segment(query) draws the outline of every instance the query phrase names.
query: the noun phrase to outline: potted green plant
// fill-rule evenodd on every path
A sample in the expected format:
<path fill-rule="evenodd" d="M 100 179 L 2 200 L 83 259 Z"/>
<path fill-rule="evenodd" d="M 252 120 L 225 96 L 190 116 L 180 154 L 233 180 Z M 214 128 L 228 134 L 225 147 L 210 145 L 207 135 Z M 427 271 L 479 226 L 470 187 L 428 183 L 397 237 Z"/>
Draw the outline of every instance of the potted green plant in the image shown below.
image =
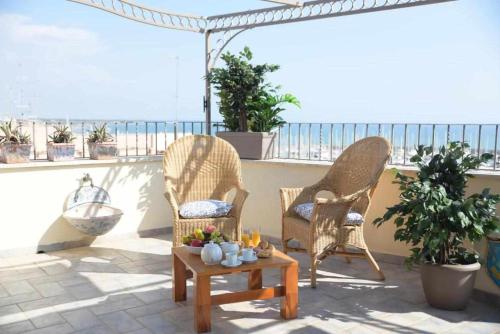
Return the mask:
<path fill-rule="evenodd" d="M 94 125 L 93 130 L 89 134 L 87 140 L 89 151 L 90 159 L 95 160 L 101 160 L 112 159 L 117 156 L 117 146 L 114 139 L 108 131 L 106 122 L 100 126 Z"/>
<path fill-rule="evenodd" d="M 373 223 L 379 226 L 395 217 L 394 222 L 397 228 L 394 236 L 395 240 L 404 242 L 411 245 L 411 255 L 405 260 L 408 266 L 420 264 L 421 277 L 427 302 L 434 307 L 450 310 L 460 310 L 465 308 L 473 289 L 476 274 L 480 267 L 477 253 L 466 248 L 463 243 L 467 240 L 472 243 L 485 237 L 498 226 L 499 220 L 496 216 L 496 205 L 500 199 L 499 195 L 490 193 L 489 189 L 485 189 L 481 192 L 466 196 L 465 192 L 468 180 L 473 176 L 469 172 L 492 158 L 491 154 L 486 153 L 478 157 L 467 153 L 468 145 L 453 141 L 434 155 L 431 147 L 418 146 L 417 154 L 410 159 L 419 169 L 414 177 L 397 172 L 395 183 L 400 185 L 400 203 L 388 208 L 384 216 L 376 219 Z"/>
<path fill-rule="evenodd" d="M 31 149 L 31 140 L 29 134 L 23 133 L 20 128 L 20 127 L 13 124 L 13 120 L 1 122 L 0 125 L 0 162 L 7 163 L 24 163 L 29 162 L 29 160 Z"/>
<path fill-rule="evenodd" d="M 208 76 L 209 80 L 216 90 L 215 94 L 219 97 L 219 111 L 223 118 L 224 127 L 230 131 L 217 132 L 217 136 L 229 142 L 235 147 L 241 158 L 252 159 L 263 159 L 271 157 L 271 151 L 275 135 L 272 130 L 285 123 L 278 114 L 284 110 L 283 105 L 289 103 L 299 106 L 298 100 L 290 94 L 278 95 L 276 92 L 279 87 L 272 87 L 265 79 L 265 74 L 279 70 L 279 65 L 269 64 L 254 65 L 250 63 L 253 56 L 249 48 L 245 47 L 237 56 L 228 52 L 222 55 L 221 59 L 226 63 L 224 68 L 214 68 Z"/>
<path fill-rule="evenodd" d="M 54 132 L 49 137 L 50 140 L 47 145 L 47 156 L 49 161 L 59 161 L 70 160 L 74 159 L 75 149 L 75 145 L 72 143 L 75 139 L 69 126 L 65 125 L 58 125 L 54 127 Z"/>

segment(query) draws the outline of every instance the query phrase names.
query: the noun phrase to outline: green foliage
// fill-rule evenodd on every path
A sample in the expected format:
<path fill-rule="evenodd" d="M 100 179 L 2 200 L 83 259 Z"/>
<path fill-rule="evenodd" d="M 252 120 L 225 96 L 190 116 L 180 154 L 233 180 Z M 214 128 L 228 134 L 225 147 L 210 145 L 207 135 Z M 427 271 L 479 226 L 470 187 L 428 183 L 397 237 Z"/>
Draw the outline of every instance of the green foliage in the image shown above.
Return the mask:
<path fill-rule="evenodd" d="M 291 94 L 287 94 L 281 95 L 275 94 L 274 90 L 270 93 L 263 88 L 256 99 L 250 103 L 250 111 L 249 115 L 250 123 L 250 130 L 254 132 L 269 132 L 276 128 L 285 124 L 286 122 L 278 115 L 285 110 L 282 105 L 291 104 L 299 108 L 300 108 L 300 103 L 298 99 Z"/>
<path fill-rule="evenodd" d="M 87 142 L 92 143 L 100 143 L 113 142 L 114 139 L 108 131 L 107 127 L 107 123 L 105 123 L 99 126 L 95 125 L 94 125 L 93 129 L 89 134 L 88 139 L 87 137 Z"/>
<path fill-rule="evenodd" d="M 30 135 L 22 131 L 20 127 L 13 124 L 13 120 L 8 121 L 0 122 L 0 143 L 28 144 L 32 143 L 31 142 Z"/>
<path fill-rule="evenodd" d="M 76 139 L 73 135 L 71 129 L 66 125 L 57 125 L 59 126 L 54 126 L 54 131 L 52 135 L 49 135 L 49 139 L 54 143 L 70 143 L 74 140 Z"/>
<path fill-rule="evenodd" d="M 478 258 L 476 253 L 465 248 L 462 243 L 467 239 L 472 242 L 480 240 L 499 226 L 499 219 L 496 215 L 496 205 L 500 200 L 500 194 L 491 194 L 489 189 L 485 189 L 480 193 L 465 197 L 465 192 L 468 180 L 473 177 L 469 171 L 492 159 L 492 155 L 487 153 L 479 157 L 466 153 L 469 145 L 458 142 L 452 142 L 446 147 L 441 147 L 438 153 L 433 155 L 431 147 L 418 146 L 417 154 L 410 159 L 418 168 L 417 176 L 413 177 L 397 172 L 394 183 L 398 184 L 401 191 L 400 198 L 400 203 L 388 208 L 384 216 L 376 219 L 373 224 L 379 226 L 395 217 L 394 222 L 397 228 L 394 239 L 412 245 L 410 257 L 406 261 L 408 266 L 426 261 L 439 264 L 468 264 L 476 262 Z"/>
<path fill-rule="evenodd" d="M 226 52 L 221 57 L 225 64 L 225 68 L 214 68 L 208 76 L 209 82 L 214 85 L 219 100 L 218 104 L 220 113 L 224 120 L 224 126 L 231 131 L 247 132 L 249 128 L 253 131 L 269 131 L 274 127 L 284 123 L 278 113 L 284 110 L 281 106 L 285 103 L 291 103 L 298 106 L 298 100 L 288 93 L 282 96 L 276 94 L 276 88 L 272 88 L 270 84 L 265 82 L 265 74 L 279 70 L 279 65 L 270 64 L 254 65 L 250 63 L 253 56 L 249 48 L 245 47 L 243 51 L 236 55 Z"/>

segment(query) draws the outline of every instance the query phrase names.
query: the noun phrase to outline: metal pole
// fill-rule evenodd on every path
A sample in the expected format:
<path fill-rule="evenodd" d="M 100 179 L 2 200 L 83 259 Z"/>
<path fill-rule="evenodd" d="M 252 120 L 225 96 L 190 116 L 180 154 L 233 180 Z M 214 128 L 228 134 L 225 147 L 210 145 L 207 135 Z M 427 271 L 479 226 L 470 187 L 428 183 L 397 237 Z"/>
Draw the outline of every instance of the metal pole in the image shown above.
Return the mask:
<path fill-rule="evenodd" d="M 206 31 L 205 34 L 205 92 L 204 107 L 205 111 L 206 133 L 207 135 L 211 135 L 211 125 L 210 127 L 211 121 L 211 86 L 209 80 L 209 75 L 211 70 L 210 67 L 210 31 Z"/>

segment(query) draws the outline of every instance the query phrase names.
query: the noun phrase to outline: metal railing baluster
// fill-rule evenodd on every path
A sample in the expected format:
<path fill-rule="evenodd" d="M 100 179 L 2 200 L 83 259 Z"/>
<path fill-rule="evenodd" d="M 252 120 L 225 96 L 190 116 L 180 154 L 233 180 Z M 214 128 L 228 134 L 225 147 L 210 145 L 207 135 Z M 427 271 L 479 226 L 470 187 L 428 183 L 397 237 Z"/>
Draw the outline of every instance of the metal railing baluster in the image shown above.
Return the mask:
<path fill-rule="evenodd" d="M 405 124 L 404 130 L 403 147 L 403 165 L 406 165 L 406 159 L 407 153 L 406 155 L 407 147 L 407 124 Z"/>
<path fill-rule="evenodd" d="M 35 131 L 36 125 L 34 121 L 32 123 L 32 129 L 33 141 L 32 139 L 33 144 L 33 148 L 34 160 L 38 159 L 37 158 L 36 145 L 36 138 Z"/>
<path fill-rule="evenodd" d="M 481 155 L 481 141 L 482 129 L 482 125 L 479 125 L 478 137 L 477 152 L 478 157 L 482 156 Z"/>
<path fill-rule="evenodd" d="M 334 127 L 332 122 L 330 125 L 330 161 L 333 161 L 333 131 Z"/>
<path fill-rule="evenodd" d="M 311 133 L 312 123 L 309 123 L 308 132 L 308 159 L 311 160 Z"/>
<path fill-rule="evenodd" d="M 148 122 L 145 122 L 145 140 L 146 138 L 145 147 L 145 155 L 148 156 L 148 128 Z"/>
<path fill-rule="evenodd" d="M 497 148 L 498 143 L 498 139 L 499 125 L 497 124 L 495 128 L 495 136 L 494 149 L 493 158 L 494 156 L 493 169 L 496 170 L 497 168 L 498 150 L 498 146 Z"/>
<path fill-rule="evenodd" d="M 289 123 L 288 126 L 288 154 L 287 152 L 288 159 L 290 159 L 291 143 L 291 123 Z"/>
<path fill-rule="evenodd" d="M 319 160 L 322 160 L 322 139 L 323 135 L 322 128 L 322 123 L 320 123 L 319 142 Z"/>
<path fill-rule="evenodd" d="M 282 128 L 281 124 L 278 128 L 278 156 L 276 157 L 280 158 L 281 154 L 281 144 L 280 146 L 281 138 L 281 126 Z"/>

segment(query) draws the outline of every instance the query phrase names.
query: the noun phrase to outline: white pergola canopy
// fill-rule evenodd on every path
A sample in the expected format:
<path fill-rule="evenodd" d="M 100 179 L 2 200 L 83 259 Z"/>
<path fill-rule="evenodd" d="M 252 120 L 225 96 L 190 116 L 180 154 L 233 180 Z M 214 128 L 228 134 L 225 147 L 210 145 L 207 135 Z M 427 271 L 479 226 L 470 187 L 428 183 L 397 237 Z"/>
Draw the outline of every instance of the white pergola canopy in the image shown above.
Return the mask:
<path fill-rule="evenodd" d="M 153 8 L 127 0 L 67 0 L 96 8 L 128 19 L 162 28 L 173 29 L 201 33 L 205 35 L 205 50 L 206 76 L 209 74 L 219 56 L 228 43 L 237 35 L 246 30 L 258 27 L 351 15 L 448 2 L 457 0 L 318 0 L 303 2 L 299 0 L 260 0 L 280 5 L 237 12 L 233 12 L 219 15 L 209 16 L 186 14 Z M 211 133 L 211 86 L 206 78 L 206 85 L 204 103 L 204 109 L 206 114 L 207 134 Z M 221 36 L 216 39 L 212 47 L 211 36 L 219 32 Z"/>

